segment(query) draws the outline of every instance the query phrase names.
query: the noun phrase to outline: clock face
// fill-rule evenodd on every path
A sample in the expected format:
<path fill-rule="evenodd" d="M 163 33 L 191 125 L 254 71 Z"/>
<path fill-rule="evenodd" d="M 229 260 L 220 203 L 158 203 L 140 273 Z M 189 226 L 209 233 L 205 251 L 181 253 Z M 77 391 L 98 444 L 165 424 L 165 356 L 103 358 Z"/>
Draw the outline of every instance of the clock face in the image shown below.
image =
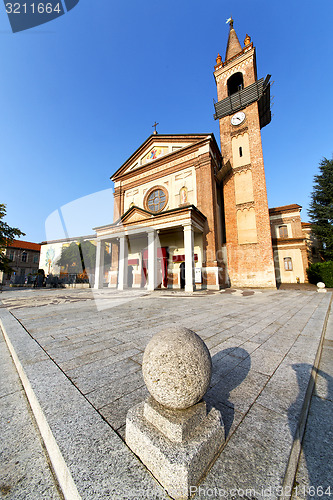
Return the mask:
<path fill-rule="evenodd" d="M 246 116 L 244 112 L 240 111 L 241 112 L 238 112 L 234 115 L 231 118 L 231 124 L 234 126 L 240 125 L 245 120 Z"/>

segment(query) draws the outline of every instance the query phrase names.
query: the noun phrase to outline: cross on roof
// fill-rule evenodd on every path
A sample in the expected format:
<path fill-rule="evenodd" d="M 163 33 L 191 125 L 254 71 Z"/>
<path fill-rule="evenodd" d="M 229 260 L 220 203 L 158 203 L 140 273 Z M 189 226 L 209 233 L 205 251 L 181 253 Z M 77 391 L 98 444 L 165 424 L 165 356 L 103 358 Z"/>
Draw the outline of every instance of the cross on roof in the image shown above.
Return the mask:
<path fill-rule="evenodd" d="M 157 130 L 156 129 L 157 125 L 159 125 L 159 123 L 156 123 L 156 120 L 152 127 L 154 127 L 154 134 L 157 134 Z"/>

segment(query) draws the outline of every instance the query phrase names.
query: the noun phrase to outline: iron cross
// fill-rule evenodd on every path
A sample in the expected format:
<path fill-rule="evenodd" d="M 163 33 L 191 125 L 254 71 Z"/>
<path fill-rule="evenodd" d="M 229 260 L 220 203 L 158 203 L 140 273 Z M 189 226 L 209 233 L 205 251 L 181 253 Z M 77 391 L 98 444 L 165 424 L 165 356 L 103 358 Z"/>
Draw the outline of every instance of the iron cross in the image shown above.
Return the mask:
<path fill-rule="evenodd" d="M 154 129 L 155 133 L 157 133 L 156 127 L 158 127 L 156 126 L 160 124 L 158 123 L 156 123 L 156 120 L 152 127 L 154 127 L 155 131 Z"/>

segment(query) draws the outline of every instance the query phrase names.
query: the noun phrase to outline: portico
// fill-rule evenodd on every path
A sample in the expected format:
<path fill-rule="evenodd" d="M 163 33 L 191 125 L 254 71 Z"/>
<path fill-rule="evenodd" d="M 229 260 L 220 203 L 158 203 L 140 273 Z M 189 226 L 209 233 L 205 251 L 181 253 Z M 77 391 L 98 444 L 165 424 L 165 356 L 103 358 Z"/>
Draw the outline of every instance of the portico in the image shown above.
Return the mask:
<path fill-rule="evenodd" d="M 190 205 L 185 207 L 167 211 L 153 216 L 148 212 L 137 207 L 132 207 L 116 223 L 106 226 L 95 228 L 97 236 L 97 252 L 94 289 L 103 288 L 107 275 L 108 286 L 113 286 L 121 290 L 128 288 L 129 278 L 129 269 L 135 267 L 133 286 L 142 287 L 152 290 L 159 288 L 176 288 L 180 287 L 180 281 L 177 277 L 180 261 L 185 263 L 185 292 L 193 292 L 195 288 L 195 268 L 202 267 L 202 252 L 204 241 L 203 237 L 206 220 L 205 216 L 194 206 Z M 111 243 L 113 253 L 111 270 L 105 268 L 103 260 L 105 244 L 107 242 Z"/>

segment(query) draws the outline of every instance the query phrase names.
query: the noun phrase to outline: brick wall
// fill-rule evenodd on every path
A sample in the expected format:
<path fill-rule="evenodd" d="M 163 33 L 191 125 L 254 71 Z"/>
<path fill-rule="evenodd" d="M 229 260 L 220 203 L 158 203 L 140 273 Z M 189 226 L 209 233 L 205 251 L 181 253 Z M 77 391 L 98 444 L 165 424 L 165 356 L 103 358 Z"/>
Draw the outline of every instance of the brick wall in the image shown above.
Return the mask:
<path fill-rule="evenodd" d="M 275 287 L 275 277 L 271 236 L 263 158 L 258 108 L 257 102 L 251 104 L 245 109 L 246 119 L 239 127 L 231 126 L 230 116 L 223 117 L 220 121 L 221 150 L 225 165 L 230 169 L 224 180 L 225 219 L 229 277 L 232 285 L 241 286 L 262 286 Z M 239 244 L 237 221 L 237 211 L 251 208 L 255 210 L 257 242 L 253 243 Z M 250 169 L 252 173 L 253 191 L 253 200 L 245 204 L 236 205 L 235 186 L 234 176 L 236 171 Z M 249 136 L 250 164 L 241 166 L 234 170 L 231 137 L 246 132 Z M 255 57 L 254 50 L 251 50 L 246 57 L 242 56 L 242 60 L 238 68 L 235 60 L 231 63 L 234 67 L 233 72 L 241 71 L 243 73 L 244 87 L 246 87 L 255 81 L 256 76 Z M 230 76 L 229 67 L 227 63 L 222 71 L 216 71 L 215 76 L 220 75 L 217 79 L 217 89 L 219 101 L 227 96 L 227 80 Z"/>

